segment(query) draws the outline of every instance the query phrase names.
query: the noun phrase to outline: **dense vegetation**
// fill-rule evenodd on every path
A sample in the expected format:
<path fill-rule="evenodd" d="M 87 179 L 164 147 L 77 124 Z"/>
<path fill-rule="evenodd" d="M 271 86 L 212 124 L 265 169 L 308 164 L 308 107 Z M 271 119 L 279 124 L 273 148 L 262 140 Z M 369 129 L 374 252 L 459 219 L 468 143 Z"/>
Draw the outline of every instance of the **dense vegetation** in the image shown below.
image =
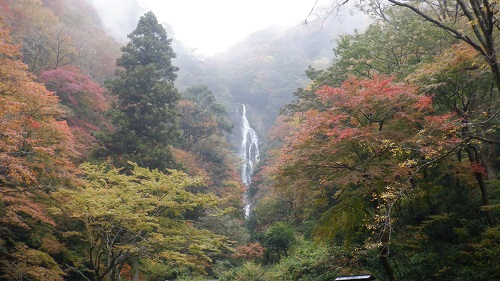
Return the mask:
<path fill-rule="evenodd" d="M 307 70 L 312 84 L 295 92 L 297 99 L 283 108 L 281 116 L 273 130 L 273 148 L 259 174 L 259 198 L 254 217 L 254 229 L 266 229 L 285 222 L 302 238 L 319 242 L 313 249 L 328 252 L 317 256 L 314 260 L 304 259 L 303 249 L 310 247 L 307 243 L 292 243 L 291 253 L 277 264 L 272 273 L 287 268 L 294 274 L 279 273 L 283 280 L 331 280 L 328 275 L 370 273 L 384 280 L 488 280 L 500 278 L 500 268 L 492 262 L 499 253 L 498 204 L 498 137 L 499 94 L 495 76 L 495 65 L 491 63 L 491 45 L 498 44 L 498 29 L 493 18 L 465 18 L 450 6 L 411 6 L 411 2 L 403 2 L 413 8 L 377 6 L 375 22 L 363 33 L 342 36 L 334 51 L 336 58 L 331 67 L 324 71 Z M 462 9 L 478 6 L 485 10 L 498 11 L 494 3 L 469 5 L 457 0 Z M 495 33 L 494 41 L 482 40 Z M 429 18 L 435 19 L 435 24 L 428 24 Z"/>
<path fill-rule="evenodd" d="M 208 273 L 215 258 L 228 255 L 233 247 L 247 243 L 244 232 L 241 210 L 241 186 L 225 135 L 231 131 L 227 114 L 209 91 L 189 91 L 183 96 L 174 85 L 177 68 L 170 63 L 175 55 L 170 45 L 171 40 L 152 12 L 144 14 L 129 37 L 130 41 L 120 49 L 118 44 L 103 32 L 92 8 L 83 1 L 7 1 L 1 1 L 0 78 L 1 91 L 0 170 L 1 204 L 0 275 L 2 280 L 118 280 L 128 276 L 136 280 L 162 280 L 188 274 L 200 275 Z M 231 226 L 234 235 L 212 227 L 208 223 L 214 217 Z M 202 137 L 189 138 L 190 126 L 205 124 Z M 199 114 L 184 111 L 189 107 L 180 105 L 191 105 Z"/>
<path fill-rule="evenodd" d="M 498 7 L 496 1 L 443 2 L 386 0 L 363 6 L 363 10 L 373 16 L 373 22 L 366 30 L 340 36 L 329 55 L 317 46 L 336 38 L 309 37 L 295 29 L 283 33 L 272 28 L 255 34 L 237 45 L 240 54 L 226 53 L 205 61 L 189 60 L 185 49 L 177 59 L 170 36 L 151 11 L 142 16 L 123 47 L 105 33 L 94 9 L 83 0 L 0 0 L 0 280 L 256 280 L 333 280 L 340 275 L 373 274 L 380 280 L 499 280 L 500 230 L 498 226 L 500 199 L 499 156 L 500 74 L 497 57 L 499 30 L 497 19 Z M 254 175 L 251 190 L 254 203 L 250 218 L 244 219 L 242 195 L 244 188 L 238 173 L 239 161 L 230 142 L 233 128 L 229 108 L 235 101 L 260 109 L 259 130 L 268 133 L 265 156 Z M 327 55 L 334 58 L 327 68 L 315 69 Z M 299 77 L 305 70 L 309 85 L 301 87 L 304 77 Z M 244 60 L 251 53 L 255 59 Z"/>

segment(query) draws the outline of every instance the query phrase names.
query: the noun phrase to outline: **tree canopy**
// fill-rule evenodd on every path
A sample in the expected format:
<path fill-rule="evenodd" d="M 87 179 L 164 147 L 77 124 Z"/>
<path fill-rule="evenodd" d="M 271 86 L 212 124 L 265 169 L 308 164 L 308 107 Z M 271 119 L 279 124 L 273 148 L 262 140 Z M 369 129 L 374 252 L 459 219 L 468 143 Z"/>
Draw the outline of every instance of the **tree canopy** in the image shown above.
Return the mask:
<path fill-rule="evenodd" d="M 28 66 L 21 61 L 20 45 L 14 43 L 7 30 L 0 26 L 0 221 L 2 226 L 0 230 L 0 247 L 7 257 L 0 260 L 0 277 L 12 280 L 19 280 L 26 278 L 33 280 L 42 280 L 48 278 L 54 280 L 63 280 L 64 273 L 61 266 L 54 260 L 54 256 L 62 251 L 62 246 L 54 236 L 55 221 L 48 211 L 49 206 L 54 203 L 50 198 L 49 193 L 73 181 L 74 165 L 71 160 L 77 155 L 73 145 L 74 141 L 68 125 L 60 119 L 62 114 L 58 106 L 58 98 L 41 84 L 34 81 L 34 76 L 28 72 Z"/>
<path fill-rule="evenodd" d="M 91 2 L 84 0 L 0 0 L 0 280 L 107 280 L 332 280 L 340 276 L 371 274 L 382 280 L 500 280 L 500 268 L 494 265 L 500 251 L 500 152 L 500 132 L 497 1 L 461 1 L 379 0 L 358 2 L 361 10 L 371 16 L 371 24 L 351 33 L 338 35 L 360 24 L 347 25 L 318 20 L 286 30 L 272 27 L 253 34 L 226 53 L 202 60 L 170 36 L 152 12 L 144 13 L 122 47 L 107 34 Z M 250 189 L 246 190 L 239 173 L 238 140 L 230 134 L 239 102 L 248 105 L 247 117 L 258 133 L 262 157 L 255 168 Z M 243 192 L 252 203 L 250 217 L 244 213 Z M 279 106 L 288 103 L 266 136 Z M 327 33 L 312 31 L 318 22 Z M 335 9 L 346 1 L 331 1 Z"/>
<path fill-rule="evenodd" d="M 451 8 L 482 7 L 483 15 L 476 15 L 478 20 L 497 8 L 491 3 L 439 3 L 424 1 L 406 1 L 404 7 L 390 7 L 383 4 L 396 1 L 373 1 L 364 8 L 376 16 L 374 23 L 363 32 L 342 36 L 334 52 L 337 57 L 327 70 L 307 69 L 311 84 L 295 91 L 296 100 L 282 109 L 283 116 L 276 125 L 273 138 L 274 146 L 259 175 L 261 179 L 255 222 L 257 228 L 267 228 L 280 221 L 290 222 L 298 233 L 344 248 L 332 250 L 332 255 L 342 254 L 346 259 L 340 269 L 349 272 L 370 271 L 387 280 L 413 280 L 416 275 L 423 280 L 441 279 L 488 280 L 500 272 L 487 266 L 492 252 L 498 252 L 498 241 L 486 233 L 498 232 L 498 162 L 495 158 L 498 141 L 498 93 L 491 57 L 485 58 L 485 49 L 478 50 L 482 30 L 477 21 L 468 21 Z M 489 242 L 491 252 L 479 248 Z M 488 36 L 499 32 L 493 25 Z M 425 15 L 434 17 L 440 20 L 430 21 Z M 472 259 L 476 259 L 473 266 L 466 266 Z M 436 21 L 440 21 L 454 30 L 448 29 Z M 342 264 L 337 256 L 335 264 Z"/>
<path fill-rule="evenodd" d="M 105 155 L 110 155 L 118 167 L 127 165 L 127 161 L 133 161 L 144 167 L 164 169 L 174 165 L 169 146 L 173 144 L 179 135 L 178 126 L 178 115 L 176 105 L 180 96 L 174 84 L 177 68 L 172 65 L 171 60 L 176 56 L 171 47 L 171 39 L 168 38 L 165 30 L 152 12 L 148 12 L 140 18 L 136 29 L 129 36 L 130 42 L 122 48 L 122 55 L 117 61 L 116 79 L 111 80 L 107 85 L 108 89 L 117 98 L 116 102 L 112 107 L 111 119 L 115 130 L 108 139 L 104 140 L 106 150 Z"/>
<path fill-rule="evenodd" d="M 117 280 L 124 266 L 139 258 L 148 263 L 162 263 L 166 268 L 173 264 L 178 270 L 182 268 L 203 271 L 203 265 L 211 261 L 207 253 L 221 251 L 230 244 L 224 237 L 215 235 L 208 231 L 196 228 L 193 222 L 186 220 L 188 214 L 198 209 L 216 208 L 217 198 L 209 194 L 195 194 L 188 191 L 189 187 L 200 184 L 200 179 L 192 178 L 181 172 L 172 170 L 167 174 L 158 171 L 140 167 L 132 163 L 131 175 L 125 175 L 117 169 L 111 169 L 104 164 L 99 166 L 87 164 L 82 165 L 84 183 L 81 187 L 74 189 L 60 190 L 56 196 L 69 202 L 59 210 L 82 223 L 82 238 L 85 248 L 86 258 L 95 280 Z M 76 232 L 67 232 L 70 236 Z M 176 276 L 172 270 L 171 275 Z"/>

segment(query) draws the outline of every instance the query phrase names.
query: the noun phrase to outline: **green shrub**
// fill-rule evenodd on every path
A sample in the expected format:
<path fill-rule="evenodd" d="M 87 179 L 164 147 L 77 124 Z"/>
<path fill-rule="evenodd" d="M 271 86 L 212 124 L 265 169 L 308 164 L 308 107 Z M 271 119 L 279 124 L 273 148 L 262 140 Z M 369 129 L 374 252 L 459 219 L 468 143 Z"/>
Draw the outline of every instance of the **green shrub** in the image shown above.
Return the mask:
<path fill-rule="evenodd" d="M 333 280 L 337 275 L 337 271 L 334 265 L 334 261 L 331 257 L 331 248 L 325 245 L 299 239 L 296 245 L 292 248 L 289 256 L 284 258 L 271 270 L 265 275 L 265 280 L 301 281 L 306 281 L 313 280 L 317 281 L 328 280 Z"/>
<path fill-rule="evenodd" d="M 227 271 L 222 273 L 219 277 L 219 281 L 264 281 L 264 270 L 261 265 L 251 262 L 244 262 L 241 266 L 233 268 Z"/>

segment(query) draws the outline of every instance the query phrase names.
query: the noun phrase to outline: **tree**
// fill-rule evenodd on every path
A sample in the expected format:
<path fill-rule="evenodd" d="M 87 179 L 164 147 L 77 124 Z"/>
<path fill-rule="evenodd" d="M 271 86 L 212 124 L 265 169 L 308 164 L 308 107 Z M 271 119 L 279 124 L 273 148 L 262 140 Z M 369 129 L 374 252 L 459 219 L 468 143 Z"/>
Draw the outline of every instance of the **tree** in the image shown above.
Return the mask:
<path fill-rule="evenodd" d="M 227 134 L 231 133 L 233 127 L 228 118 L 228 114 L 224 106 L 218 103 L 210 90 L 204 85 L 189 87 L 183 94 L 182 99 L 178 102 L 178 107 L 180 114 L 180 125 L 182 136 L 179 144 L 182 149 L 175 149 L 174 154 L 175 158 L 189 174 L 204 175 L 204 183 L 206 184 L 207 192 L 211 192 L 220 197 L 226 198 L 226 202 L 237 209 L 241 209 L 241 184 L 238 183 L 239 177 L 235 163 L 236 160 L 231 156 L 230 146 L 227 139 Z"/>
<path fill-rule="evenodd" d="M 479 0 L 459 0 L 446 2 L 427 0 L 374 0 L 369 3 L 372 12 L 376 13 L 387 19 L 384 14 L 387 8 L 393 5 L 409 9 L 422 18 L 448 33 L 453 37 L 466 43 L 480 53 L 485 63 L 485 66 L 489 68 L 496 86 L 497 92 L 500 91 L 500 66 L 498 58 L 498 44 L 497 40 L 499 28 L 497 16 L 500 8 L 496 0 L 483 1 Z M 334 10 L 349 2 L 334 0 L 332 3 Z"/>
<path fill-rule="evenodd" d="M 41 0 L 23 0 L 19 1 L 12 1 L 9 5 L 10 14 L 6 14 L 6 22 L 10 25 L 13 30 L 13 34 L 23 42 L 22 48 L 23 56 L 23 60 L 29 67 L 30 71 L 38 73 L 40 71 L 65 65 L 72 64 L 80 58 L 80 53 L 82 46 L 75 46 L 72 40 L 71 31 L 63 24 L 59 20 L 52 10 L 45 6 Z"/>
<path fill-rule="evenodd" d="M 55 92 L 65 112 L 65 119 L 70 127 L 76 139 L 76 145 L 81 155 L 82 159 L 89 156 L 91 152 L 98 145 L 95 136 L 111 126 L 105 121 L 105 113 L 109 106 L 109 102 L 104 95 L 105 89 L 95 82 L 79 68 L 75 66 L 64 66 L 59 68 L 41 72 L 36 81 L 44 83 L 48 90 Z"/>
<path fill-rule="evenodd" d="M 200 271 L 211 261 L 207 253 L 220 251 L 220 249 L 229 246 L 225 238 L 195 227 L 194 222 L 185 219 L 188 214 L 198 209 L 216 208 L 218 198 L 209 194 L 196 194 L 189 191 L 190 186 L 201 184 L 199 178 L 192 178 L 181 172 L 172 170 L 165 174 L 156 169 L 152 170 L 130 163 L 133 168 L 128 176 L 115 168 L 109 168 L 106 164 L 96 165 L 85 163 L 80 167 L 83 171 L 83 185 L 74 189 L 60 190 L 56 196 L 64 199 L 68 204 L 61 207 L 60 211 L 81 222 L 83 229 L 69 229 L 68 235 L 77 235 L 82 237 L 82 241 L 86 246 L 85 252 L 88 264 L 96 280 L 120 280 L 120 273 L 126 264 L 133 264 L 139 257 L 151 264 L 161 264 L 169 269 L 169 275 L 162 278 L 175 277 L 175 273 L 188 269 Z"/>
<path fill-rule="evenodd" d="M 179 110 L 181 114 L 180 125 L 183 135 L 182 145 L 188 150 L 201 140 L 214 135 L 221 135 L 225 133 L 230 133 L 232 129 L 232 125 L 227 120 L 227 112 L 224 107 L 216 102 L 215 98 L 207 86 L 202 85 L 188 88 L 183 95 L 183 99 L 179 104 Z"/>
<path fill-rule="evenodd" d="M 250 243 L 247 245 L 242 245 L 237 247 L 236 252 L 231 256 L 234 258 L 238 259 L 242 259 L 254 261 L 261 259 L 263 257 L 265 249 L 259 242 L 254 242 L 256 243 Z"/>
<path fill-rule="evenodd" d="M 76 154 L 73 148 L 73 137 L 65 121 L 61 121 L 62 112 L 58 109 L 58 98 L 41 84 L 35 82 L 33 76 L 29 74 L 27 65 L 21 62 L 20 45 L 14 44 L 7 30 L 0 28 L 0 223 L 0 243 L 2 256 L 8 256 L 7 260 L 1 259 L 0 276 L 10 280 L 21 280 L 27 278 L 31 280 L 62 280 L 64 273 L 60 265 L 55 262 L 54 257 L 62 252 L 63 247 L 53 235 L 56 223 L 47 210 L 50 203 L 55 203 L 50 198 L 50 193 L 71 182 L 74 166 L 71 160 Z"/>
<path fill-rule="evenodd" d="M 334 49 L 335 57 L 333 65 L 316 79 L 316 83 L 327 84 L 333 86 L 338 86 L 350 76 L 355 76 L 361 78 L 371 78 L 375 75 L 392 75 L 402 79 L 414 70 L 420 63 L 430 61 L 455 41 L 438 28 L 422 23 L 422 19 L 408 11 L 394 8 L 385 11 L 390 20 L 379 20 L 373 23 L 362 33 L 357 32 L 353 34 L 343 35 Z"/>
<path fill-rule="evenodd" d="M 275 199 L 292 198 L 286 206 L 293 206 L 298 214 L 305 214 L 304 226 L 308 218 L 317 224 L 316 234 L 336 242 L 342 240 L 352 244 L 369 246 L 354 255 L 361 261 L 368 257 L 366 249 L 377 249 L 375 253 L 380 257 L 387 274 L 391 279 L 412 280 L 417 273 L 423 281 L 438 278 L 473 280 L 486 280 L 484 257 L 474 261 L 474 266 L 463 266 L 473 261 L 478 249 L 471 249 L 470 244 L 480 241 L 480 234 L 495 232 L 498 218 L 498 178 L 495 172 L 498 168 L 498 94 L 491 73 L 480 53 L 464 42 L 450 46 L 453 41 L 445 39 L 446 32 L 439 32 L 439 27 L 426 25 L 413 26 L 420 21 L 417 15 L 400 18 L 412 12 L 397 7 L 385 10 L 383 17 L 368 29 L 367 34 L 344 35 L 335 51 L 341 55 L 327 71 L 321 72 L 310 69 L 307 74 L 313 81 L 309 87 L 296 92 L 298 100 L 285 108 L 289 127 L 297 131 L 289 136 L 288 142 L 305 144 L 280 151 L 268 174 L 273 177 Z M 360 80 L 349 75 L 373 78 L 380 72 L 392 74 L 418 88 L 422 98 L 431 98 L 432 108 L 419 113 L 421 117 L 395 127 L 381 118 L 388 111 L 372 100 L 342 99 L 337 95 L 326 104 L 315 92 L 325 84 L 337 88 L 338 83 L 349 77 L 347 81 Z M 370 137 L 354 132 L 344 139 L 346 145 L 319 148 L 346 126 L 355 131 L 363 128 L 360 121 L 371 118 L 370 124 L 377 126 L 376 120 L 384 120 L 379 133 L 393 131 L 389 139 L 397 138 L 389 155 L 378 147 L 370 149 Z M 360 225 L 376 217 L 375 224 L 389 226 L 389 232 L 369 230 Z M 388 181 L 399 182 L 400 194 L 378 190 L 377 185 L 386 185 Z M 481 249 L 482 253 L 498 251 L 498 243 L 490 239 L 488 249 Z M 384 261 L 383 254 L 388 249 L 383 244 L 390 240 L 390 256 Z M 359 267 L 381 270 L 369 262 L 363 262 Z M 352 185 L 347 189 L 340 169 L 344 171 Z M 352 121 L 347 117 L 356 112 L 362 116 Z M 444 125 L 431 134 L 433 123 Z M 291 168 L 285 173 L 274 168 L 287 166 Z M 389 100 L 385 100 L 386 107 L 398 108 Z M 384 163 L 370 168 L 364 165 L 370 163 Z M 328 114 L 334 107 L 337 114 L 335 118 Z M 290 165 L 293 160 L 300 157 L 299 165 Z M 361 107 L 347 109 L 362 100 Z M 324 125 L 321 134 L 311 132 Z M 370 176 L 383 175 L 379 182 Z M 462 21 L 456 20 L 456 26 L 464 26 Z M 363 189 L 372 183 L 375 189 Z M 296 218 L 293 212 L 285 219 Z M 332 120 L 326 126 L 321 120 Z M 364 107 L 371 108 L 366 116 Z M 350 149 L 353 157 L 345 156 Z M 316 220 L 317 214 L 323 214 L 320 220 Z M 358 157 L 361 161 L 347 161 Z M 325 181 L 322 176 L 328 177 L 332 181 Z M 289 158 L 281 155 L 293 153 Z M 363 173 L 355 175 L 357 168 Z M 343 121 L 334 122 L 338 116 Z M 383 97 L 383 90 L 376 94 Z"/>
<path fill-rule="evenodd" d="M 336 276 L 347 275 L 354 275 L 355 272 L 339 272 L 341 267 L 344 271 L 347 264 L 349 265 L 348 259 L 340 255 L 335 255 L 337 251 L 326 243 L 318 243 L 307 240 L 299 236 L 297 240 L 291 248 L 289 256 L 285 257 L 273 268 L 267 271 L 266 280 L 315 280 L 320 281 L 335 280 Z"/>
<path fill-rule="evenodd" d="M 27 72 L 26 65 L 19 61 L 20 55 L 17 45 L 13 45 L 6 30 L 0 30 L 0 50 L 2 66 L 0 70 L 0 150 L 1 154 L 0 161 L 0 183 L 5 186 L 13 186 L 26 187 L 36 185 L 53 189 L 58 186 L 58 180 L 63 181 L 62 176 L 72 167 L 70 158 L 76 156 L 73 147 L 73 139 L 66 122 L 60 120 L 62 113 L 58 107 L 58 98 L 52 93 L 47 91 L 43 85 L 33 81 L 33 77 Z M 43 182 L 43 178 L 49 182 Z"/>
<path fill-rule="evenodd" d="M 343 83 L 341 87 L 335 88 L 326 86 L 317 92 L 318 98 L 324 105 L 325 110 L 312 109 L 295 115 L 290 121 L 295 128 L 281 151 L 277 171 L 274 177 L 276 188 L 288 190 L 304 190 L 316 196 L 310 196 L 313 201 L 305 202 L 304 209 L 320 202 L 330 207 L 322 212 L 322 218 L 317 221 L 316 235 L 333 240 L 341 238 L 347 245 L 362 243 L 366 248 L 376 249 L 389 280 L 395 280 L 393 269 L 389 259 L 389 249 L 395 213 L 394 209 L 408 193 L 414 190 L 423 168 L 444 158 L 440 151 L 451 151 L 461 141 L 451 133 L 456 125 L 453 115 L 446 114 L 440 115 L 433 112 L 430 97 L 417 94 L 416 87 L 401 83 L 394 83 L 392 78 L 376 76 L 372 79 L 366 80 L 352 78 Z"/>
<path fill-rule="evenodd" d="M 148 12 L 140 18 L 137 28 L 129 35 L 130 42 L 122 48 L 123 55 L 117 60 L 117 64 L 120 68 L 116 71 L 117 78 L 109 82 L 107 86 L 111 93 L 117 97 L 116 103 L 113 107 L 111 120 L 116 129 L 104 143 L 107 150 L 105 153 L 111 157 L 117 166 L 126 166 L 128 159 L 146 167 L 163 169 L 174 165 L 169 147 L 178 137 L 178 130 L 176 105 L 179 95 L 173 83 L 176 77 L 177 68 L 172 65 L 171 61 L 175 56 L 170 44 L 172 40 L 167 37 L 165 29 L 160 25 L 152 12 Z"/>
<path fill-rule="evenodd" d="M 498 136 L 498 127 L 499 103 L 490 74 L 487 69 L 480 67 L 481 61 L 480 55 L 470 46 L 462 42 L 447 50 L 432 63 L 423 64 L 407 79 L 422 85 L 422 91 L 428 93 L 432 92 L 435 96 L 435 107 L 442 112 L 451 112 L 459 119 L 462 126 L 458 137 L 464 141 L 457 155 L 456 161 L 469 164 L 481 193 L 483 211 L 490 226 L 494 226 L 496 222 L 494 214 L 494 204 L 490 204 L 490 182 L 497 178 L 494 167 L 498 165 L 496 158 L 496 147 L 500 144 L 497 140 Z"/>
<path fill-rule="evenodd" d="M 295 235 L 293 229 L 288 225 L 282 222 L 277 222 L 272 225 L 265 233 L 264 238 L 264 243 L 268 248 L 269 251 L 273 249 L 277 257 L 277 262 L 284 256 L 288 256 L 288 251 L 289 249 L 295 241 Z M 270 252 L 267 253 L 269 256 Z"/>
<path fill-rule="evenodd" d="M 325 70 L 318 71 L 311 67 L 306 72 L 307 77 L 313 82 L 304 89 L 300 88 L 295 91 L 296 100 L 282 108 L 281 113 L 287 115 L 291 115 L 295 112 L 313 108 L 320 109 L 322 105 L 317 102 L 315 93 L 321 86 L 328 85 L 334 87 L 338 87 L 347 79 L 352 76 L 369 79 L 376 75 L 392 75 L 403 81 L 406 76 L 412 73 L 421 63 L 430 62 L 450 46 L 458 40 L 449 37 L 444 31 L 436 27 L 424 23 L 421 18 L 409 11 L 396 8 L 384 10 L 386 18 L 374 20 L 363 33 L 355 30 L 354 34 L 343 34 L 337 41 L 337 46 L 333 49 L 335 56 L 332 65 Z"/>

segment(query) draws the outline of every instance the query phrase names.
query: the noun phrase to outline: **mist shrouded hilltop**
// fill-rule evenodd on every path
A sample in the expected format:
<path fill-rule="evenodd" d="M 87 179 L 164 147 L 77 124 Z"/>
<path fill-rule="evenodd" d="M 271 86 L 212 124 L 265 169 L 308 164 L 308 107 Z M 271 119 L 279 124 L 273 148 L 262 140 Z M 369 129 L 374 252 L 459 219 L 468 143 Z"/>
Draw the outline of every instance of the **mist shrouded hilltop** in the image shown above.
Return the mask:
<path fill-rule="evenodd" d="M 310 66 L 319 69 L 327 68 L 331 63 L 334 55 L 332 50 L 336 45 L 336 40 L 343 34 L 365 29 L 369 21 L 364 16 L 358 17 L 344 14 L 341 18 L 331 19 L 317 19 L 306 24 L 302 23 L 289 27 L 275 25 L 255 32 L 230 47 L 227 51 L 199 60 L 194 57 L 190 57 L 188 52 L 178 49 L 178 64 L 180 68 L 177 85 L 181 88 L 194 84 L 206 84 L 212 89 L 217 97 L 225 104 L 244 103 L 248 105 L 250 118 L 260 133 L 264 135 L 266 130 L 272 124 L 280 108 L 293 99 L 293 93 L 297 88 L 306 86 L 309 82 L 304 72 Z"/>
<path fill-rule="evenodd" d="M 299 23 L 293 27 L 273 26 L 255 32 L 223 52 L 210 57 L 202 58 L 175 38 L 175 33 L 171 30 L 167 18 L 164 25 L 173 41 L 173 48 L 177 55 L 173 62 L 179 69 L 176 85 L 182 90 L 193 85 L 206 84 L 220 102 L 232 112 L 235 103 L 247 103 L 249 117 L 259 134 L 265 136 L 266 131 L 273 122 L 280 108 L 292 100 L 294 90 L 306 86 L 308 82 L 304 72 L 310 66 L 317 68 L 326 68 L 331 62 L 335 45 L 339 35 L 365 29 L 368 22 L 364 16 L 354 16 L 346 14 L 334 19 L 319 19 L 305 24 Z M 138 1 L 133 0 L 123 1 L 114 0 L 108 1 L 86 0 L 91 2 L 97 10 L 104 24 L 112 35 L 119 41 L 123 41 L 128 31 L 133 29 L 137 18 L 147 8 Z"/>
<path fill-rule="evenodd" d="M 231 47 L 225 52 L 200 60 L 181 50 L 176 50 L 178 57 L 176 61 L 180 69 L 177 84 L 181 89 L 194 84 L 207 84 L 221 102 L 229 106 L 235 103 L 247 103 L 249 118 L 259 133 L 263 135 L 273 122 L 278 113 L 280 108 L 292 100 L 294 90 L 300 87 L 305 87 L 308 82 L 305 72 L 309 66 L 319 69 L 325 68 L 330 65 L 333 58 L 332 50 L 336 44 L 336 39 L 342 34 L 351 33 L 356 29 L 363 29 L 367 22 L 359 21 L 348 24 L 332 21 L 317 20 L 308 24 L 299 24 L 293 27 L 272 26 L 266 29 L 258 31 Z"/>
<path fill-rule="evenodd" d="M 119 42 L 124 42 L 127 40 L 127 36 L 135 27 L 140 16 L 145 13 L 145 8 L 136 0 L 108 0 L 104 1 L 98 0 L 85 0 L 94 7 L 108 33 Z"/>

